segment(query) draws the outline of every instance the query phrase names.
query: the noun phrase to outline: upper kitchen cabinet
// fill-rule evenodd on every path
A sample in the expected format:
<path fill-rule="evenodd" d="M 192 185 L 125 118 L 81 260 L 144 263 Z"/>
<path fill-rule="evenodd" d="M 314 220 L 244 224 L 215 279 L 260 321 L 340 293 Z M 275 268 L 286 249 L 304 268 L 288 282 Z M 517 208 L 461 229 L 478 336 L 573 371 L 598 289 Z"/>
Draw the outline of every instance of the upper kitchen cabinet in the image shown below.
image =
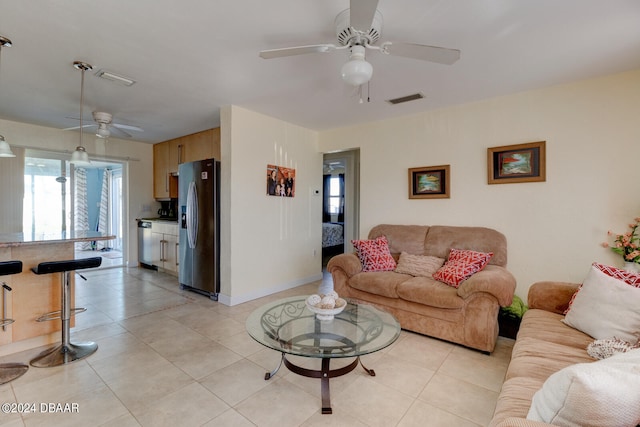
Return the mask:
<path fill-rule="evenodd" d="M 170 162 L 170 145 L 168 141 L 162 143 L 154 144 L 153 148 L 154 158 L 153 170 L 154 176 L 154 198 L 159 199 L 164 199 L 177 198 L 177 178 L 173 177 L 171 172 L 177 172 L 177 162 L 175 168 Z"/>
<path fill-rule="evenodd" d="M 220 128 L 215 128 L 159 143 L 154 145 L 154 198 L 161 199 L 177 198 L 177 179 L 175 175 L 178 171 L 178 164 L 211 158 L 220 159 Z"/>
<path fill-rule="evenodd" d="M 214 158 L 219 159 L 220 154 L 220 128 L 215 128 L 181 138 L 189 140 L 184 145 L 184 162 L 188 162 L 210 158 Z"/>

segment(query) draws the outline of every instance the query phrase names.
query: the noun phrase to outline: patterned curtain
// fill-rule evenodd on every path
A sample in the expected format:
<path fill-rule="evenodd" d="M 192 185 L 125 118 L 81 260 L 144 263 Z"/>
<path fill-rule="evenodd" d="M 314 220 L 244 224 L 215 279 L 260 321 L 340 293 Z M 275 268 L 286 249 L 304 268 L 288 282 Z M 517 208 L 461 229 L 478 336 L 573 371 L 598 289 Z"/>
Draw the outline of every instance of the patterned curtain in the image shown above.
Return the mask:
<path fill-rule="evenodd" d="M 103 169 L 103 175 L 99 215 L 97 231 L 107 235 L 109 231 L 108 217 L 109 215 L 110 187 L 111 177 L 112 171 L 109 169 Z M 97 241 L 97 249 L 101 249 L 110 247 L 110 241 Z"/>
<path fill-rule="evenodd" d="M 89 230 L 89 221 L 87 195 L 87 178 L 86 169 L 82 168 L 75 168 L 75 187 L 74 191 L 75 197 L 75 204 L 74 208 L 75 216 L 75 230 Z M 75 244 L 77 250 L 88 250 L 92 249 L 91 242 L 79 242 Z"/>

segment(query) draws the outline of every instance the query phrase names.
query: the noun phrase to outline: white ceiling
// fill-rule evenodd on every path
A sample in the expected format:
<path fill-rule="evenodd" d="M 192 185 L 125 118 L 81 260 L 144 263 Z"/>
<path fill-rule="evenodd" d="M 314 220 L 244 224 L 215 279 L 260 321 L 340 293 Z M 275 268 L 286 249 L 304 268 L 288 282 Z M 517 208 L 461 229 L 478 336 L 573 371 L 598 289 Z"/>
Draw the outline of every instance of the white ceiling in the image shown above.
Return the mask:
<path fill-rule="evenodd" d="M 93 72 L 87 72 L 85 86 L 85 120 L 91 120 L 91 111 L 112 112 L 115 122 L 142 127 L 144 132 L 134 134 L 134 140 L 157 142 L 218 126 L 220 106 L 234 104 L 312 129 L 321 130 L 412 113 L 617 72 L 640 68 L 640 0 L 380 0 L 378 7 L 384 18 L 381 41 L 403 41 L 461 49 L 461 60 L 448 66 L 367 51 L 367 59 L 374 67 L 369 103 L 360 104 L 338 75 L 349 53 L 344 51 L 265 60 L 257 56 L 260 50 L 321 43 L 335 43 L 334 17 L 349 6 L 349 0 L 116 0 L 104 1 L 46 0 L 36 1 L 0 0 L 0 34 L 13 40 L 13 47 L 2 49 L 0 73 L 0 118 L 63 129 L 78 124 L 79 107 L 80 73 L 71 65 L 75 59 L 89 62 L 96 71 L 103 68 L 132 78 L 138 82 L 129 88 L 95 77 Z M 386 104 L 385 100 L 420 92 L 427 98 L 396 106 Z"/>

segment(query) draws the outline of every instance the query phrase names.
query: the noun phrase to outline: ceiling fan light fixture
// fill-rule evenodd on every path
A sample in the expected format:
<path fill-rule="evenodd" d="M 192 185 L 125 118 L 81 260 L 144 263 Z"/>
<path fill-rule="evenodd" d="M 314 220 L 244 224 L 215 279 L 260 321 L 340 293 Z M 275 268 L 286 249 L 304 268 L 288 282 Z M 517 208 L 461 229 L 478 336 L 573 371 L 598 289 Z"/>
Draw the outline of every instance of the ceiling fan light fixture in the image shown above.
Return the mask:
<path fill-rule="evenodd" d="M 5 139 L 1 134 L 0 137 L 0 157 L 5 158 L 7 158 L 16 157 L 16 156 L 12 151 L 9 145 L 5 140 Z"/>
<path fill-rule="evenodd" d="M 347 83 L 354 86 L 359 86 L 367 82 L 371 79 L 373 72 L 373 66 L 365 60 L 365 46 L 356 45 L 351 48 L 351 53 L 350 60 L 342 66 L 341 73 L 342 79 Z"/>
<path fill-rule="evenodd" d="M 98 136 L 100 138 L 107 138 L 110 136 L 110 132 L 106 124 L 100 123 L 96 132 L 96 136 Z"/>
<path fill-rule="evenodd" d="M 12 152 L 11 148 L 4 138 L 4 136 L 0 135 L 0 157 L 7 158 L 16 157 L 14 153 Z M 11 40 L 3 36 L 0 36 L 0 54 L 3 47 L 11 47 L 12 45 Z"/>
<path fill-rule="evenodd" d="M 73 67 L 81 71 L 81 80 L 80 103 L 80 127 L 79 129 L 80 133 L 79 144 L 76 148 L 71 157 L 70 162 L 76 166 L 87 166 L 91 164 L 87 153 L 83 145 L 83 112 L 84 90 L 84 77 L 85 71 L 90 70 L 93 68 L 90 64 L 80 61 L 74 61 Z"/>
<path fill-rule="evenodd" d="M 72 154 L 70 161 L 73 164 L 77 167 L 80 166 L 87 166 L 91 164 L 89 159 L 88 154 L 83 146 L 78 146 Z"/>

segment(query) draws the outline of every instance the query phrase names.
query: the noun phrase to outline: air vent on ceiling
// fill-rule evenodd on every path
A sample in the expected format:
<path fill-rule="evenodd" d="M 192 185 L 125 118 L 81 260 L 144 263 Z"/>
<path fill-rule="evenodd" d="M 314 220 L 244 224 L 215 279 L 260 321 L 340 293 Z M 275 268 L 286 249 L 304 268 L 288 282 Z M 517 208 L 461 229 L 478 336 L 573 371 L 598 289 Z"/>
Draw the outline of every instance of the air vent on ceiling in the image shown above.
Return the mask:
<path fill-rule="evenodd" d="M 105 79 L 127 86 L 132 86 L 136 81 L 127 77 L 105 70 L 99 70 L 95 75 L 98 77 Z"/>
<path fill-rule="evenodd" d="M 389 103 L 394 105 L 425 98 L 424 97 L 424 95 L 420 93 L 410 95 L 393 99 L 387 100 Z"/>

